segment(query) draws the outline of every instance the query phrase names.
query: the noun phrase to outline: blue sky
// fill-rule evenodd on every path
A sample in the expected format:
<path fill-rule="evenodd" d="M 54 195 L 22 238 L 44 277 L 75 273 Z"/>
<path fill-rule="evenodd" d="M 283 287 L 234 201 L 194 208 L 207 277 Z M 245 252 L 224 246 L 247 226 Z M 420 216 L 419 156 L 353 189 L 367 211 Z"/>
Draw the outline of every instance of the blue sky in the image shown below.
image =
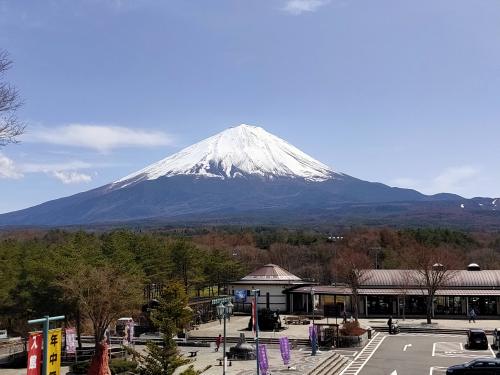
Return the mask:
<path fill-rule="evenodd" d="M 468 1 L 302 0 L 172 0 L 164 1 L 142 0 L 0 0 L 0 48 L 7 50 L 15 64 L 5 78 L 19 89 L 26 103 L 18 115 L 29 125 L 21 144 L 0 148 L 0 213 L 18 209 L 107 184 L 221 130 L 240 123 L 258 125 L 283 138 L 334 169 L 362 179 L 418 189 L 425 193 L 452 192 L 467 196 L 500 196 L 500 2 L 493 0 Z"/>

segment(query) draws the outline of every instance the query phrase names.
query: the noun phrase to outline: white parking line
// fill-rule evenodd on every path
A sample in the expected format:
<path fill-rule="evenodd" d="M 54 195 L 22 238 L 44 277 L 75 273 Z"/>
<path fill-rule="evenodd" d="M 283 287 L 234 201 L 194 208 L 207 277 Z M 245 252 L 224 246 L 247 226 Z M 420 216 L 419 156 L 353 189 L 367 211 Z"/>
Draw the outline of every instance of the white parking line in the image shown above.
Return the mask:
<path fill-rule="evenodd" d="M 462 358 L 474 358 L 489 357 L 490 353 L 495 358 L 495 353 L 489 345 L 487 350 L 470 350 L 464 349 L 463 343 L 459 342 L 434 342 L 432 350 L 432 357 Z"/>
<path fill-rule="evenodd" d="M 365 365 L 370 359 L 380 346 L 387 336 L 382 336 L 378 332 L 365 347 L 353 360 L 339 375 L 355 375 L 359 374 L 362 369 Z"/>
<path fill-rule="evenodd" d="M 435 375 L 435 370 L 439 371 L 439 373 L 444 372 L 445 372 L 447 368 L 445 367 L 433 366 L 431 367 L 430 368 L 429 375 Z"/>

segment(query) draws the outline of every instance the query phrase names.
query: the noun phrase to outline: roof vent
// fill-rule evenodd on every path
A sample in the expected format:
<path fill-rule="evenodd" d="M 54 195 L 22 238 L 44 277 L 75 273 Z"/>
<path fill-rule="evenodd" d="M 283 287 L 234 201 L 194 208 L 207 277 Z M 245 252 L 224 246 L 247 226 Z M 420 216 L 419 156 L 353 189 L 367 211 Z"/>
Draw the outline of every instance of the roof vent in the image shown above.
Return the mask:
<path fill-rule="evenodd" d="M 471 263 L 467 266 L 467 270 L 470 271 L 479 271 L 481 270 L 480 266 L 476 263 Z"/>

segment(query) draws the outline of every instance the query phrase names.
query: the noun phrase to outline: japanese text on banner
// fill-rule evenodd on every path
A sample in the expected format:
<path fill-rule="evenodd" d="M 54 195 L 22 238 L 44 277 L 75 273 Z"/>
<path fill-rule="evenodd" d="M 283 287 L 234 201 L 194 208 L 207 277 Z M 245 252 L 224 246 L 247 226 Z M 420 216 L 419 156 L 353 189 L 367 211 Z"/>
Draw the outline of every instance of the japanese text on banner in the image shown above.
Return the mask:
<path fill-rule="evenodd" d="M 41 371 L 42 347 L 42 343 L 43 335 L 40 333 L 31 333 L 29 338 L 27 351 L 28 350 L 27 375 L 39 375 Z"/>
<path fill-rule="evenodd" d="M 61 359 L 61 351 L 62 333 L 62 329 L 55 329 L 49 330 L 48 337 L 48 351 L 46 364 L 47 368 L 47 375 L 60 375 Z"/>

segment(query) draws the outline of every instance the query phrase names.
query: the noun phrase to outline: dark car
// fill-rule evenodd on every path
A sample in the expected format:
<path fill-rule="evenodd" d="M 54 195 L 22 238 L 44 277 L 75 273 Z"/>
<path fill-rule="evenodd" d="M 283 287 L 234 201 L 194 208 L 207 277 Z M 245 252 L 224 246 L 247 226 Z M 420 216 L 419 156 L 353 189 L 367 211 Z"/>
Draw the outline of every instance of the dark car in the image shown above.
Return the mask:
<path fill-rule="evenodd" d="M 500 360 L 495 358 L 482 358 L 478 359 L 475 359 L 465 364 L 456 365 L 449 367 L 446 372 L 446 375 L 462 374 L 471 375 L 500 375 Z"/>
<path fill-rule="evenodd" d="M 467 339 L 466 348 L 469 349 L 481 349 L 485 350 L 489 348 L 488 343 L 487 337 L 484 331 L 483 330 L 475 329 L 470 329 L 467 333 Z"/>

